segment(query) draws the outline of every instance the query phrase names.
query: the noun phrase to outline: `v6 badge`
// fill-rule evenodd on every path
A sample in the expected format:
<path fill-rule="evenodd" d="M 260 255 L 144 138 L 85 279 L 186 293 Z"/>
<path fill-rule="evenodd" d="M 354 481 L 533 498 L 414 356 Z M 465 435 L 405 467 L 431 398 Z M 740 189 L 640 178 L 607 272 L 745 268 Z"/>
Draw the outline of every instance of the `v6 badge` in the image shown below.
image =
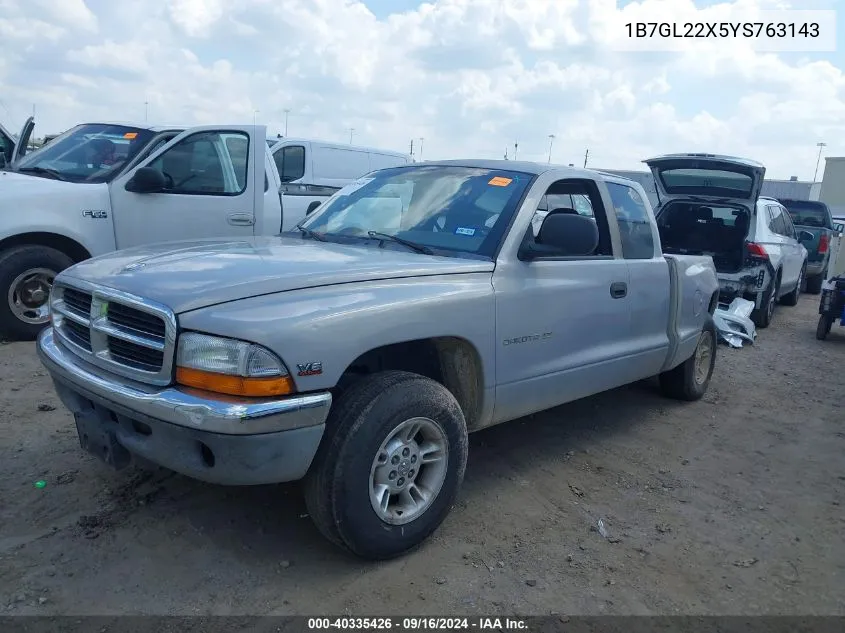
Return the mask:
<path fill-rule="evenodd" d="M 298 376 L 311 376 L 318 375 L 322 374 L 322 362 L 311 362 L 309 363 L 301 364 L 297 364 Z"/>

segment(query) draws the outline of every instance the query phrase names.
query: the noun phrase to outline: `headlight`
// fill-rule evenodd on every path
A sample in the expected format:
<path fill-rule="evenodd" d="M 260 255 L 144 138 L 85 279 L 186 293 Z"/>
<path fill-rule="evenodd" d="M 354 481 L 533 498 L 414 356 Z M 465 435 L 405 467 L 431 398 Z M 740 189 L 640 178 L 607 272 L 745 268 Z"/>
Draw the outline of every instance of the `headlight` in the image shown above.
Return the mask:
<path fill-rule="evenodd" d="M 282 361 L 274 354 L 262 346 L 237 340 L 190 332 L 179 336 L 176 363 L 176 382 L 182 385 L 209 391 L 231 395 L 261 397 L 288 395 L 295 391 L 293 381 Z"/>

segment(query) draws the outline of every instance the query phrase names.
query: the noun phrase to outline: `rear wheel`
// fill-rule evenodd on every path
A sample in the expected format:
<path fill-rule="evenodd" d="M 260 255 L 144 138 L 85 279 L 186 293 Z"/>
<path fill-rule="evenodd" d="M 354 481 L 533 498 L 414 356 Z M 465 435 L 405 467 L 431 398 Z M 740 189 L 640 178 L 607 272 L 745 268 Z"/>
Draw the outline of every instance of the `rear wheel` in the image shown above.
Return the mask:
<path fill-rule="evenodd" d="M 751 317 L 756 327 L 762 329 L 768 327 L 772 320 L 777 300 L 777 296 L 779 291 L 780 281 L 779 275 L 775 280 L 770 290 L 766 293 L 764 303 L 761 307 L 753 311 Z"/>
<path fill-rule="evenodd" d="M 821 293 L 824 280 L 826 276 L 826 272 L 816 276 L 808 277 L 806 281 L 806 292 L 812 294 L 817 295 Z"/>
<path fill-rule="evenodd" d="M 467 430 L 463 414 L 453 395 L 441 384 L 419 375 L 407 372 L 387 371 L 361 378 L 337 399 L 327 422 L 325 438 L 305 479 L 305 496 L 309 513 L 318 528 L 329 540 L 359 556 L 370 559 L 386 559 L 398 556 L 419 545 L 437 529 L 450 511 L 464 475 L 467 457 Z"/>
<path fill-rule="evenodd" d="M 70 257 L 55 249 L 38 245 L 29 245 L 12 248 L 0 254 L 0 287 L 3 299 L 0 303 L 0 335 L 16 340 L 33 340 L 49 321 L 49 296 L 53 281 L 57 274 L 74 263 Z"/>
<path fill-rule="evenodd" d="M 803 284 L 804 282 L 806 266 L 802 266 L 796 287 L 791 293 L 783 297 L 782 303 L 787 306 L 797 306 Z"/>
<path fill-rule="evenodd" d="M 712 318 L 708 316 L 698 340 L 695 350 L 692 356 L 680 365 L 659 375 L 659 381 L 664 395 L 676 399 L 691 401 L 700 399 L 707 390 L 714 369 L 717 345 L 717 335 L 715 325 Z"/>

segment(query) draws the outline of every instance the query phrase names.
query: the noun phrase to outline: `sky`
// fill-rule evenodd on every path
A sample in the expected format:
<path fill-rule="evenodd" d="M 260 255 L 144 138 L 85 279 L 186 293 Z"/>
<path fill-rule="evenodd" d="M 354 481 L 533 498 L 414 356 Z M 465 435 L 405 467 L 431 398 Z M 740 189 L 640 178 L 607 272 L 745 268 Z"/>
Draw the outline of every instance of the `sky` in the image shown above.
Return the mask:
<path fill-rule="evenodd" d="M 627 21 L 723 21 L 767 14 L 758 11 L 836 9 L 836 0 L 737 0 L 733 1 L 693 0 L 347 0 L 0 0 L 0 122 L 14 132 L 35 111 L 37 136 L 59 132 L 84 121 L 142 121 L 187 124 L 267 124 L 270 134 L 284 133 L 286 113 L 289 136 L 350 142 L 369 146 L 408 151 L 413 138 L 416 159 L 513 157 L 515 142 L 519 159 L 547 161 L 558 163 L 582 165 L 589 149 L 588 166 L 609 169 L 644 169 L 642 159 L 670 152 L 708 152 L 743 156 L 765 163 L 768 177 L 812 180 L 821 141 L 825 156 L 845 155 L 845 59 L 843 50 L 766 52 L 749 39 L 682 41 L 669 51 L 632 50 L 619 25 Z M 823 29 L 845 32 L 845 6 Z M 806 38 L 782 44 L 799 50 Z"/>

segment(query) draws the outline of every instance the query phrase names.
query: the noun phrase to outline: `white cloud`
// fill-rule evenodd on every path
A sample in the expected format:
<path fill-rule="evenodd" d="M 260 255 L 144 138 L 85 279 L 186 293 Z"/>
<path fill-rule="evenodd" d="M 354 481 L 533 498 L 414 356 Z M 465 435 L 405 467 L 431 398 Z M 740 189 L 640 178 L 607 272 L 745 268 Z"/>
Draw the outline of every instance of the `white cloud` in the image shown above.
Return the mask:
<path fill-rule="evenodd" d="M 441 0 L 383 18 L 358 0 L 124 0 L 110 3 L 106 0 L 0 0 L 0 39 L 5 44 L 0 66 L 4 125 L 15 128 L 37 103 L 39 133 L 57 132 L 83 120 L 143 119 L 147 101 L 151 120 L 188 123 L 251 122 L 255 110 L 273 134 L 283 130 L 285 108 L 289 108 L 289 133 L 344 141 L 354 127 L 356 142 L 406 150 L 412 138 L 425 137 L 424 158 L 471 156 L 498 158 L 518 141 L 520 158 L 546 160 L 549 134 L 555 134 L 553 160 L 580 164 L 588 146 L 592 164 L 605 168 L 639 168 L 643 157 L 671 151 L 711 151 L 750 156 L 766 163 L 772 176 L 812 176 L 817 140 L 827 140 L 829 153 L 845 152 L 845 74 L 832 55 L 799 56 L 755 53 L 746 42 L 719 42 L 710 52 L 622 53 L 609 50 L 608 28 L 616 3 L 612 0 Z M 769 0 L 724 1 L 698 14 L 692 0 L 647 0 L 627 5 L 632 14 L 659 11 L 662 20 L 727 19 L 784 4 Z"/>

